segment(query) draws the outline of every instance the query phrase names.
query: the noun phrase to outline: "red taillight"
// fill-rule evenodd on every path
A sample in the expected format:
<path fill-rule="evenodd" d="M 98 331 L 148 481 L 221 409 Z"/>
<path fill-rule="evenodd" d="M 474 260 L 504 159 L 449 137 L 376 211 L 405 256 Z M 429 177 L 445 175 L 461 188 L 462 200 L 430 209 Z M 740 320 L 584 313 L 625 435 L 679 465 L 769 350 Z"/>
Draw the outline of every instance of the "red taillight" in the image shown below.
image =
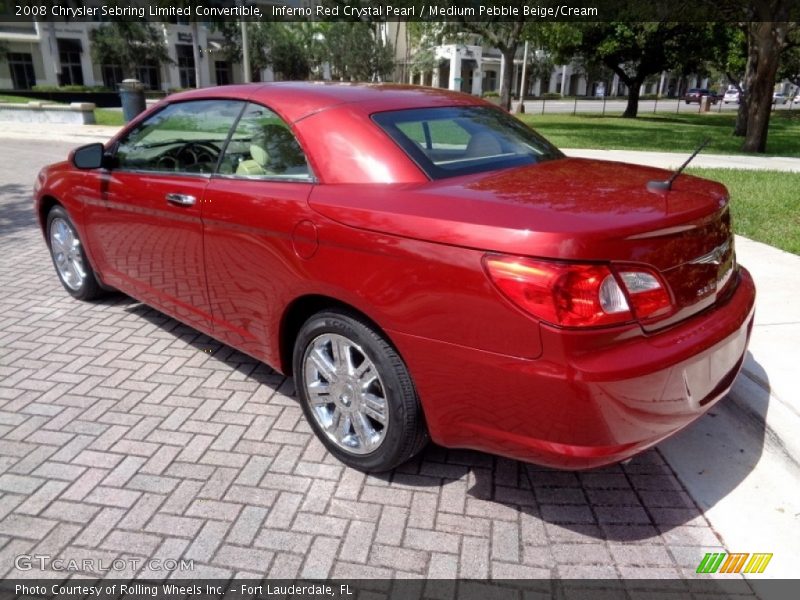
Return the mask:
<path fill-rule="evenodd" d="M 484 265 L 492 281 L 514 304 L 538 318 L 553 324 L 566 327 L 586 327 L 619 324 L 638 318 L 649 319 L 660 316 L 672 309 L 669 296 L 657 275 L 646 270 L 626 268 L 619 276 L 626 288 L 625 292 L 620 286 L 617 278 L 608 265 L 566 263 L 498 255 L 486 255 Z"/>

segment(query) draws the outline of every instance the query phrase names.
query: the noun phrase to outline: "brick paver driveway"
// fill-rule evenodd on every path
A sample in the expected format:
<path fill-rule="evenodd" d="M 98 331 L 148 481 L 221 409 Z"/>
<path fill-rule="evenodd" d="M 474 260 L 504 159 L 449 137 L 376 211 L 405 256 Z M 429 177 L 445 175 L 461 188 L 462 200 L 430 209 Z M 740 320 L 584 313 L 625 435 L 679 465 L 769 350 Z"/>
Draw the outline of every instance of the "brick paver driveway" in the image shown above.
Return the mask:
<path fill-rule="evenodd" d="M 125 557 L 193 560 L 194 570 L 181 576 L 360 577 L 522 578 L 537 577 L 690 577 L 705 551 L 723 551 L 719 539 L 656 450 L 628 464 L 585 473 L 559 472 L 472 452 L 429 447 L 418 459 L 389 474 L 368 476 L 346 468 L 327 455 L 304 421 L 290 382 L 263 365 L 127 297 L 116 295 L 92 304 L 73 301 L 60 287 L 32 213 L 29 190 L 39 166 L 66 155 L 67 145 L 0 141 L 0 493 L 0 574 L 7 576 L 39 575 L 41 571 L 16 571 L 15 556 L 42 555 L 76 561 Z M 138 575 L 165 577 L 151 563 Z"/>

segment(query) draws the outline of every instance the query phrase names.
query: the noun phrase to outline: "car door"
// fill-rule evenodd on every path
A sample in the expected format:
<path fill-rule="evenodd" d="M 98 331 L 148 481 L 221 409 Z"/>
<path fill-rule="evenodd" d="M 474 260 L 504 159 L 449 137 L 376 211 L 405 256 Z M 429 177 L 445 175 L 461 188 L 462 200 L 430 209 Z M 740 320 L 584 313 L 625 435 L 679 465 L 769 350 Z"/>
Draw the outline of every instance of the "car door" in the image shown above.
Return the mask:
<path fill-rule="evenodd" d="M 92 208 L 87 223 L 90 236 L 96 243 L 99 263 L 107 282 L 200 329 L 210 330 L 209 303 L 203 263 L 202 200 L 210 177 L 216 168 L 225 142 L 244 105 L 241 101 L 212 99 L 179 102 L 169 105 L 146 119 L 121 139 L 114 150 L 113 167 L 99 175 L 99 200 Z"/>
<path fill-rule="evenodd" d="M 217 174 L 212 177 L 206 190 L 202 216 L 205 230 L 204 247 L 209 296 L 215 322 L 214 336 L 252 355 L 269 361 L 276 356 L 276 332 L 270 330 L 272 324 L 278 321 L 287 300 L 302 277 L 302 261 L 313 253 L 315 247 L 314 226 L 310 224 L 311 212 L 307 200 L 313 185 L 313 176 L 304 153 L 287 124 L 272 110 L 251 102 L 245 109 L 228 144 Z"/>

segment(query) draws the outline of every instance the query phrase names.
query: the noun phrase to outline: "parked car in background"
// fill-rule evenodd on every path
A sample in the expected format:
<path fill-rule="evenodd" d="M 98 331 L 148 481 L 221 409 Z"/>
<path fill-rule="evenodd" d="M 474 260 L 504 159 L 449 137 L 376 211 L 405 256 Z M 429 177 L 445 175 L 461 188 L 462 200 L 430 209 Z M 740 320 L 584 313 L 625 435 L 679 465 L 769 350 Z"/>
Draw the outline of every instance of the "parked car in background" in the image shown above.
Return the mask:
<path fill-rule="evenodd" d="M 712 104 L 716 104 L 718 102 L 719 98 L 714 91 L 704 88 L 691 88 L 686 93 L 684 97 L 685 104 L 696 103 L 700 103 L 702 97 L 706 96 L 709 97 Z"/>
<path fill-rule="evenodd" d="M 172 95 L 135 119 L 107 144 L 89 144 L 40 172 L 34 188 L 35 209 L 59 279 L 72 297 L 89 301 L 111 286 L 291 376 L 308 423 L 331 453 L 347 465 L 367 471 L 387 471 L 417 454 L 429 439 L 445 447 L 475 449 L 559 468 L 589 468 L 624 460 L 656 444 L 705 414 L 728 393 L 743 363 L 753 323 L 755 288 L 750 274 L 736 262 L 728 192 L 721 184 L 689 175 L 635 165 L 567 157 L 533 130 L 496 106 L 467 94 L 408 86 L 285 82 L 204 88 Z"/>
<path fill-rule="evenodd" d="M 773 92 L 773 104 L 780 105 L 785 105 L 789 101 L 789 97 L 785 93 L 781 92 Z"/>
<path fill-rule="evenodd" d="M 731 88 L 726 91 L 723 97 L 723 103 L 726 104 L 733 102 L 738 104 L 740 101 L 740 91 L 734 88 Z"/>

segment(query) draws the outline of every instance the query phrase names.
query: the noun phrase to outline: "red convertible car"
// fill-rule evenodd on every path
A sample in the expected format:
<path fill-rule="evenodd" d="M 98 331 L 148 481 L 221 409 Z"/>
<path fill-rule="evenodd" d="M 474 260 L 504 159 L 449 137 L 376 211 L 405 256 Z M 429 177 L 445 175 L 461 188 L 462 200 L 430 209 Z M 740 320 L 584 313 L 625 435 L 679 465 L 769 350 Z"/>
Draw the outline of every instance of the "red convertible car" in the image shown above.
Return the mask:
<path fill-rule="evenodd" d="M 755 290 L 750 274 L 736 263 L 726 188 L 719 184 L 682 174 L 670 185 L 649 185 L 671 177 L 667 171 L 619 163 L 568 158 L 520 121 L 478 98 L 442 90 L 388 85 L 286 83 L 231 86 L 176 93 L 141 115 L 106 145 L 92 144 L 73 151 L 70 160 L 43 168 L 35 187 L 35 207 L 60 280 L 70 295 L 86 301 L 113 287 L 294 377 L 297 393 L 309 423 L 330 451 L 346 464 L 364 470 L 387 470 L 411 458 L 430 439 L 446 447 L 471 448 L 560 468 L 590 468 L 626 459 L 670 436 L 708 411 L 730 388 L 743 362 L 753 321 Z"/>

